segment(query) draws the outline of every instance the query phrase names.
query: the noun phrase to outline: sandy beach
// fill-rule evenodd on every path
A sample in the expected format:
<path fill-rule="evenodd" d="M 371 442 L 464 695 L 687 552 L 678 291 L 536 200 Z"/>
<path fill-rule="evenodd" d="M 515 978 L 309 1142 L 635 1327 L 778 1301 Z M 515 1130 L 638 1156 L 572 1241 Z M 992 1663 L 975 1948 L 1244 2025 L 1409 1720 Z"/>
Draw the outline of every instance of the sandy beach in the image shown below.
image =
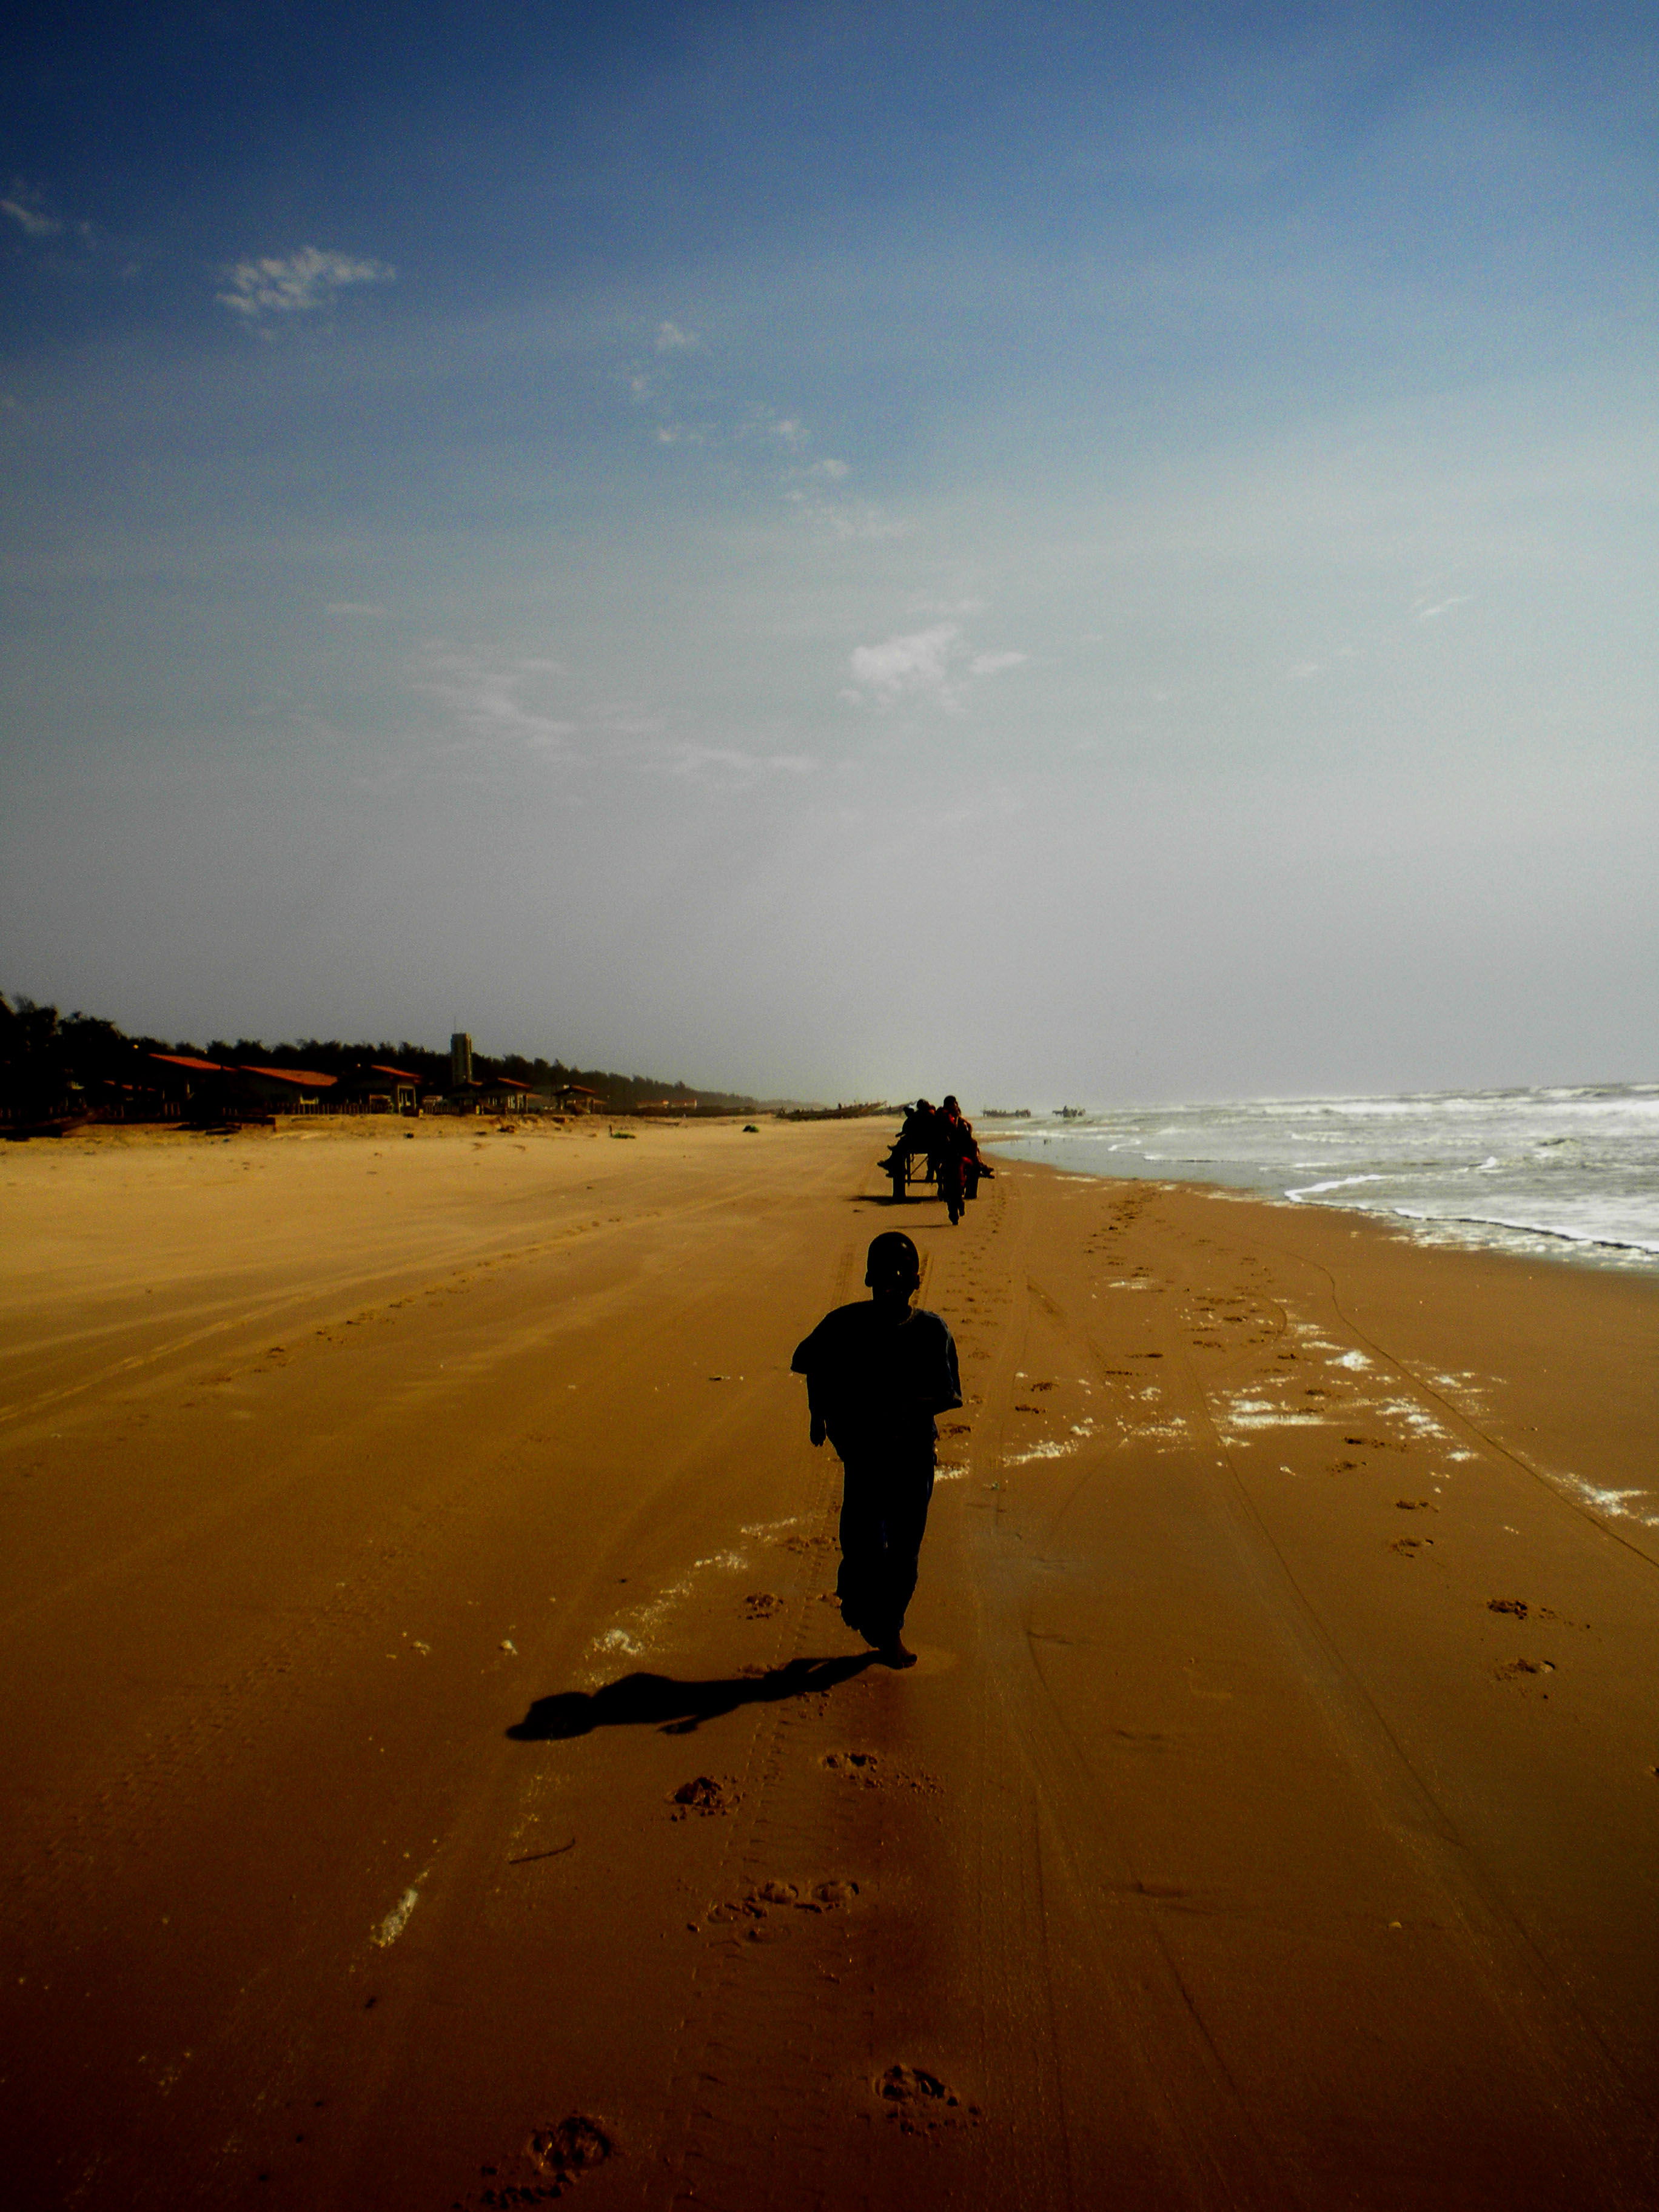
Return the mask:
<path fill-rule="evenodd" d="M 1659 1281 L 1419 1247 L 1370 1220 L 1176 1186 L 1097 1182 L 1005 1164 L 955 1231 L 933 1201 L 894 1209 L 875 1170 L 889 1124 L 520 1127 L 361 1121 L 207 1138 L 132 1131 L 0 1148 L 0 1642 L 4 1652 L 3 2155 L 10 2202 L 30 2207 L 475 2208 L 570 2198 L 583 2207 L 1485 2208 L 1577 2212 L 1659 2203 Z M 831 1603 L 837 1464 L 811 1447 L 792 1348 L 829 1305 L 860 1295 L 866 1243 L 902 1218 L 961 1350 L 966 1406 L 950 1419 L 902 1675 L 872 1663 Z"/>

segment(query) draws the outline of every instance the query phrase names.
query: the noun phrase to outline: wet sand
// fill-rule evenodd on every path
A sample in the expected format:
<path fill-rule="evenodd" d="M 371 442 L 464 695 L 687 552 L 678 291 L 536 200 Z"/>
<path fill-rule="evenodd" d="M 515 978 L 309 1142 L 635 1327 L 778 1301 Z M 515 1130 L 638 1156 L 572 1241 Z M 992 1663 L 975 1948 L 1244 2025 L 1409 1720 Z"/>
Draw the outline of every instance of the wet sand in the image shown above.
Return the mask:
<path fill-rule="evenodd" d="M 886 1124 L 518 1133 L 379 1125 L 208 1139 L 133 1134 L 0 1148 L 0 1648 L 4 1653 L 3 2158 L 10 2201 L 32 2207 L 470 2208 L 548 2200 L 629 2207 L 1632 2208 L 1659 2203 L 1659 1723 L 1656 1417 L 1659 1289 L 1651 1280 L 1419 1248 L 1357 1216 L 1006 1165 L 954 1232 L 932 1201 L 902 1209 L 964 1365 L 909 1627 L 913 1673 L 869 1664 L 831 1605 L 836 1463 L 811 1448 L 791 1349 L 827 1305 L 859 1294 L 864 1243 L 897 1218 L 873 1169 Z"/>

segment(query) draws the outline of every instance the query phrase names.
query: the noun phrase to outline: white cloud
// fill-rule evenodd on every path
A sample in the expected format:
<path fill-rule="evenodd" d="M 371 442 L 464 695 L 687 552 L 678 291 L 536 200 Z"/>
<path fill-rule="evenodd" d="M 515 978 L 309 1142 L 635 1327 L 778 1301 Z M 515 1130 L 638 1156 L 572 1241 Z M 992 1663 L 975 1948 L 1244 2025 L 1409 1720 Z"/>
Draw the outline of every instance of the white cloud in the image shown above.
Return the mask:
<path fill-rule="evenodd" d="M 690 778 L 714 771 L 738 776 L 811 775 L 817 765 L 811 756 L 795 754 L 761 755 L 738 748 L 710 746 L 691 742 L 682 742 L 672 745 L 661 757 L 660 763 L 670 774 Z"/>
<path fill-rule="evenodd" d="M 854 687 L 842 693 L 842 697 L 860 704 L 872 701 L 878 707 L 889 708 L 905 696 L 932 700 L 949 713 L 961 711 L 963 690 L 969 680 L 996 674 L 1024 663 L 1030 656 L 1022 651 L 970 652 L 959 622 L 943 621 L 920 630 L 895 635 L 878 644 L 854 648 L 850 662 Z"/>
<path fill-rule="evenodd" d="M 396 269 L 384 263 L 306 246 L 291 254 L 246 259 L 232 265 L 228 273 L 228 289 L 216 295 L 221 303 L 252 321 L 265 314 L 312 312 L 325 307 L 337 291 L 353 285 L 390 282 L 396 276 Z"/>
<path fill-rule="evenodd" d="M 842 460 L 832 458 L 825 458 L 811 465 L 807 473 L 836 482 L 844 481 L 850 472 L 849 465 Z"/>
<path fill-rule="evenodd" d="M 64 226 L 61 222 L 46 216 L 21 199 L 15 198 L 0 198 L 0 210 L 21 228 L 28 237 L 36 238 L 55 235 L 62 231 Z"/>
<path fill-rule="evenodd" d="M 1415 619 L 1419 621 L 1430 621 L 1443 616 L 1461 605 L 1469 603 L 1474 594 L 1459 593 L 1451 595 L 1441 601 L 1425 605 L 1419 605 L 1415 611 Z"/>
<path fill-rule="evenodd" d="M 326 604 L 325 611 L 329 616 L 337 617 L 383 617 L 389 612 L 385 606 L 378 604 L 350 601 L 332 601 Z"/>
<path fill-rule="evenodd" d="M 662 353 L 699 349 L 702 342 L 696 334 L 687 331 L 671 319 L 665 319 L 659 325 L 654 341 L 656 350 Z"/>
<path fill-rule="evenodd" d="M 909 534 L 910 524 L 890 515 L 872 501 L 839 501 L 810 495 L 796 487 L 787 491 L 785 496 L 799 518 L 830 537 L 845 541 L 893 539 Z"/>
<path fill-rule="evenodd" d="M 438 701 L 466 732 L 481 743 L 514 744 L 532 750 L 563 752 L 579 728 L 575 722 L 540 711 L 520 695 L 532 684 L 564 672 L 557 662 L 520 657 L 504 669 L 491 668 L 464 653 L 436 652 L 428 659 L 426 674 L 416 687 Z"/>
<path fill-rule="evenodd" d="M 855 647 L 851 655 L 851 669 L 856 686 L 872 694 L 878 704 L 890 705 L 906 695 L 930 696 L 944 703 L 951 703 L 951 663 L 963 638 L 959 623 L 944 622 L 921 631 L 894 636 L 875 645 Z"/>
<path fill-rule="evenodd" d="M 799 416 L 781 415 L 768 404 L 754 404 L 748 407 L 742 420 L 733 425 L 728 434 L 736 440 L 767 439 L 779 444 L 791 453 L 799 453 L 811 442 L 811 433 Z"/>

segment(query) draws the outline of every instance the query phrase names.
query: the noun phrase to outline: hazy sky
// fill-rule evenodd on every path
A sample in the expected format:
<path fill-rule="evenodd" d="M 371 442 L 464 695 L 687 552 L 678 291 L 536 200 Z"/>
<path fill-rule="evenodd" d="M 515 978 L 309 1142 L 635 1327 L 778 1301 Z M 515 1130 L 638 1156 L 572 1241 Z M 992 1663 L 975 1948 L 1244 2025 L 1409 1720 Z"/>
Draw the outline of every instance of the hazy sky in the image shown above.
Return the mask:
<path fill-rule="evenodd" d="M 0 436 L 5 477 L 0 985 L 169 1035 L 446 1036 L 765 1092 L 841 1097 L 956 1089 L 969 1106 L 1635 1078 L 1659 1075 L 1659 18 L 1650 5 L 779 4 L 565 0 L 94 6 L 62 0 L 0 48 Z"/>

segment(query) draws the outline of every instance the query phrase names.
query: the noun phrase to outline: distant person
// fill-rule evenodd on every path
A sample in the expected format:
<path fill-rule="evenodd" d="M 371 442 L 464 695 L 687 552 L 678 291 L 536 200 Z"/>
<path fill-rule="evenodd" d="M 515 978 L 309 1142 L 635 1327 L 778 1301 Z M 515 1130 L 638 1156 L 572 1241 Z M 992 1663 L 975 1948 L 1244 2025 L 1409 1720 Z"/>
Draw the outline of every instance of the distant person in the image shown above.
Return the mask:
<path fill-rule="evenodd" d="M 962 1218 L 967 1199 L 975 1194 L 979 1179 L 993 1172 L 980 1154 L 972 1127 L 963 1115 L 955 1097 L 947 1096 L 937 1116 L 935 1172 L 938 1188 L 946 1205 L 951 1224 L 957 1225 Z"/>
<path fill-rule="evenodd" d="M 902 1232 L 878 1235 L 868 1249 L 866 1279 L 872 1297 L 832 1310 L 795 1351 L 791 1369 L 807 1378 L 811 1442 L 819 1446 L 827 1436 L 843 1464 L 843 1500 L 840 1522 L 841 1564 L 836 1591 L 843 1619 L 892 1668 L 907 1668 L 915 1662 L 901 1634 L 915 1583 L 934 1477 L 937 1413 L 962 1405 L 956 1350 L 948 1327 L 939 1315 L 911 1306 L 921 1278 L 916 1246 Z"/>
<path fill-rule="evenodd" d="M 879 1164 L 881 1172 L 890 1173 L 912 1153 L 927 1153 L 931 1158 L 938 1116 L 937 1111 L 924 1097 L 912 1107 L 907 1107 L 902 1128 L 886 1158 Z"/>
<path fill-rule="evenodd" d="M 963 1169 L 966 1197 L 970 1200 L 976 1197 L 980 1181 L 993 1178 L 994 1171 L 990 1163 L 980 1152 L 972 1123 L 960 1116 L 962 1127 L 966 1140 Z"/>

